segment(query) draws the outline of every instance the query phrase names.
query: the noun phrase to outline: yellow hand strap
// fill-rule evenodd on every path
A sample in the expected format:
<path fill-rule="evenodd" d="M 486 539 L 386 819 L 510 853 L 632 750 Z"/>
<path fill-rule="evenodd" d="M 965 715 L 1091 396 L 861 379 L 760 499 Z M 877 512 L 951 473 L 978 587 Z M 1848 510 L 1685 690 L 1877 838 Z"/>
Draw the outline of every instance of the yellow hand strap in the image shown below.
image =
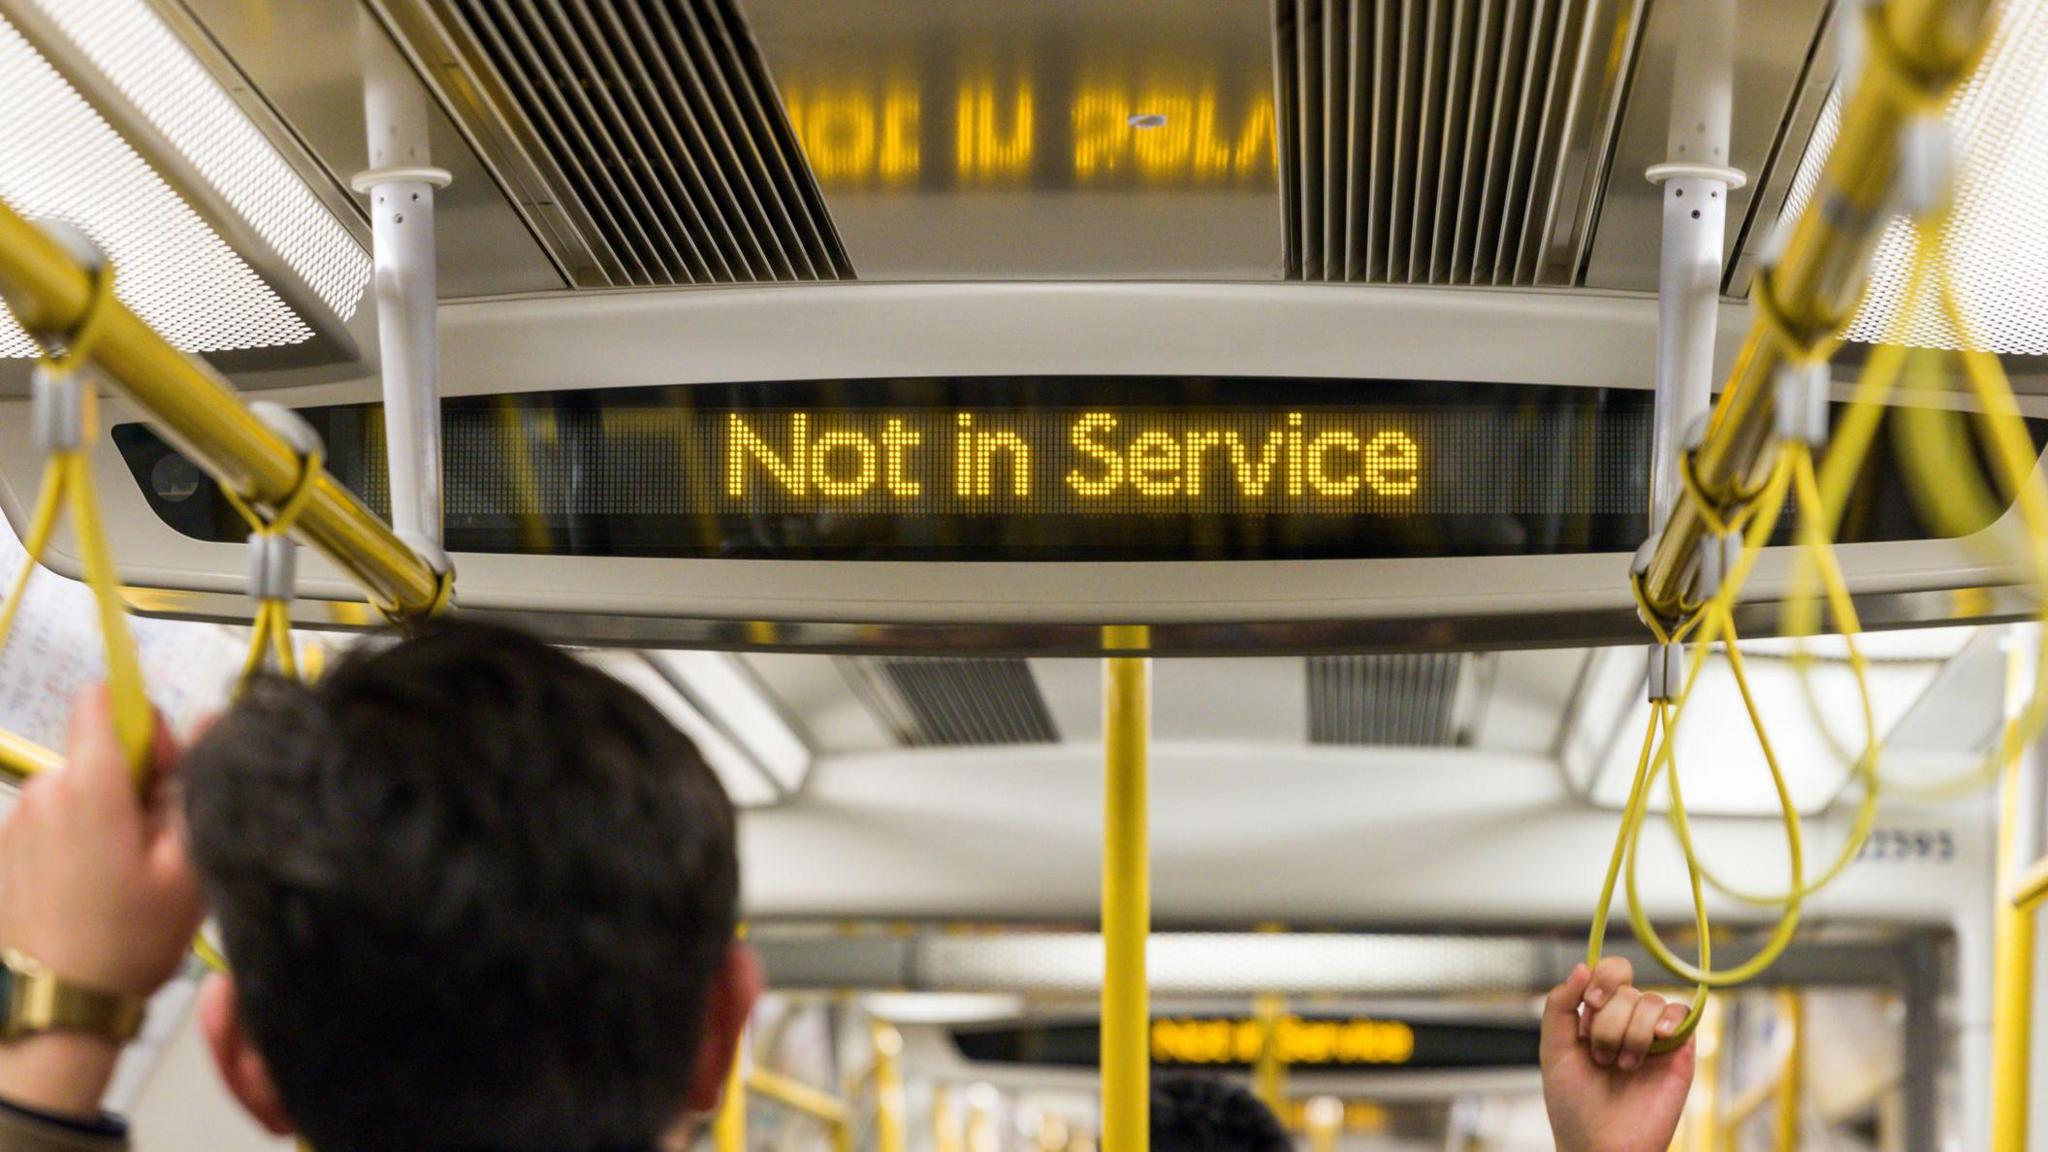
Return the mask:
<path fill-rule="evenodd" d="M 58 522 L 68 513 L 85 576 L 95 602 L 103 642 L 116 736 L 140 787 L 147 780 L 156 720 L 144 687 L 133 638 L 127 626 L 119 576 L 106 539 L 86 448 L 95 419 L 93 391 L 78 373 L 89 362 L 113 292 L 113 266 L 103 263 L 95 272 L 86 311 L 60 354 L 45 355 L 37 367 L 38 429 L 47 439 L 48 465 L 25 540 L 27 556 L 0 610 L 0 650 L 4 647 L 23 603 L 31 576 L 45 554 Z M 13 757 L 9 766 L 24 774 L 49 766 L 49 760 Z"/>
<path fill-rule="evenodd" d="M 249 526 L 252 551 L 252 573 L 257 585 L 252 591 L 259 603 L 252 622 L 249 650 L 238 678 L 238 686 L 245 686 L 271 659 L 280 673 L 295 680 L 301 675 L 292 636 L 290 615 L 292 547 L 288 534 L 307 503 L 324 465 L 324 451 L 311 446 L 300 459 L 300 470 L 291 492 L 266 519 L 243 497 L 225 486 L 220 491 Z"/>

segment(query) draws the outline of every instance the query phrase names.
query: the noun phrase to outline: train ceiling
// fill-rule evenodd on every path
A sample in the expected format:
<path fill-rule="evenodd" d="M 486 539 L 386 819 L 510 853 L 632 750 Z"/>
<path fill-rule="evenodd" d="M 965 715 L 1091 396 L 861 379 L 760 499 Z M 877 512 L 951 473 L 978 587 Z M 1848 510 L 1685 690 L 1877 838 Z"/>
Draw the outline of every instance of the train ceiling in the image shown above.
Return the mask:
<path fill-rule="evenodd" d="M 1120 0 L 963 5 L 923 0 L 370 0 L 438 100 L 434 161 L 456 173 L 442 210 L 443 292 L 450 299 L 551 289 L 830 280 L 1233 280 L 1654 290 L 1658 209 L 1642 170 L 1662 158 L 1678 7 L 1627 0 L 1237 0 Z M 360 81 L 353 0 L 318 0 L 254 9 L 235 0 L 183 0 L 183 32 L 205 39 L 304 145 L 308 180 L 340 188 L 364 163 Z M 1822 0 L 1743 0 L 1731 162 L 1753 178 L 1731 198 L 1728 287 L 1739 295 L 1744 252 L 1776 216 L 1832 79 Z"/>

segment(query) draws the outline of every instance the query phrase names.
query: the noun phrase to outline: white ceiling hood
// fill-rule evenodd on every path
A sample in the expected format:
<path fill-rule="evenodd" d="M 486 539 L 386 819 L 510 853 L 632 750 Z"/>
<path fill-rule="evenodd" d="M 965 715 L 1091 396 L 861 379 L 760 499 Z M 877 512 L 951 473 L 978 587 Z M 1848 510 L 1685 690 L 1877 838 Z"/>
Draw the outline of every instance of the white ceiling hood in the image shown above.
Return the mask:
<path fill-rule="evenodd" d="M 1862 748 L 1861 698 L 1840 637 L 1822 636 L 1804 642 L 1813 664 L 1803 680 L 1792 658 L 1797 642 L 1765 638 L 1742 642 L 1745 670 L 1792 798 L 1803 813 L 1820 812 L 1841 795 L 1850 778 L 1849 758 Z M 1689 812 L 1723 815 L 1770 815 L 1779 804 L 1765 761 L 1722 647 L 1716 647 L 1684 709 L 1675 754 Z M 1563 756 L 1568 773 L 1597 805 L 1617 809 L 1626 805 L 1650 712 L 1643 695 L 1643 648 L 1603 649 L 1598 656 Z M 1877 736 L 1882 741 L 1931 688 L 1944 669 L 1978 633 L 1974 628 L 1950 628 L 1864 634 L 1858 643 L 1869 662 L 1868 683 Z M 1654 812 L 1669 807 L 1669 789 L 1660 784 L 1650 799 Z"/>
<path fill-rule="evenodd" d="M 181 349 L 211 354 L 312 345 L 328 355 L 348 347 L 344 327 L 368 284 L 371 259 L 355 235 L 313 190 L 208 70 L 144 0 L 65 5 L 44 0 L 0 2 L 0 100 L 10 111 L 0 122 L 0 198 L 24 215 L 68 221 L 101 245 L 117 267 L 121 300 Z M 11 318 L 0 312 L 0 358 L 32 357 L 37 349 Z"/>

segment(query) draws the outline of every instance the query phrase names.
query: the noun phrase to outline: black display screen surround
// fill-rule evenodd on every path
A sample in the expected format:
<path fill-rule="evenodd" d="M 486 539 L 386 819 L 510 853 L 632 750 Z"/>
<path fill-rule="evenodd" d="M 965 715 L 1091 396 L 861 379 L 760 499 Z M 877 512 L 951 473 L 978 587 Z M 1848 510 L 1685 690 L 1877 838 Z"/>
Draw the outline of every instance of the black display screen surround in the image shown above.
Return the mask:
<path fill-rule="evenodd" d="M 614 388 L 451 398 L 444 402 L 445 541 L 451 552 L 685 558 L 1015 561 L 1255 560 L 1561 554 L 1633 551 L 1645 533 L 1652 405 L 1648 391 L 1487 383 L 1113 376 L 898 378 Z M 210 481 L 142 425 L 119 425 L 113 437 L 155 512 L 177 530 L 203 540 L 239 541 L 246 529 Z M 389 509 L 381 409 L 372 403 L 300 410 L 328 444 L 328 468 L 381 515 Z M 1915 526 L 1890 514 L 1861 538 L 1914 538 Z"/>

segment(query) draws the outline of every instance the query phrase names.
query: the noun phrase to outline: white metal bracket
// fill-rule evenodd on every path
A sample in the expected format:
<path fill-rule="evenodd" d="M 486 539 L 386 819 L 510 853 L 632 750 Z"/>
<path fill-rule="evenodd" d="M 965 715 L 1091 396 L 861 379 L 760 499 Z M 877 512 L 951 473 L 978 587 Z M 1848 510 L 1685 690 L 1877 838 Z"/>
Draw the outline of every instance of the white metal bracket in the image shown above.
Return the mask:
<path fill-rule="evenodd" d="M 1746 174 L 1728 164 L 1734 78 L 1734 0 L 1690 0 L 1684 7 L 1686 27 L 1674 74 L 1666 160 L 1646 170 L 1646 178 L 1662 186 L 1663 209 L 1659 277 L 1659 311 L 1652 466 L 1651 533 L 1660 533 L 1682 492 L 1679 455 L 1683 430 L 1709 408 L 1713 379 L 1717 313 L 1723 267 L 1727 194 L 1747 182 Z"/>
<path fill-rule="evenodd" d="M 427 103 L 423 86 L 367 10 L 360 19 L 369 168 L 351 179 L 351 186 L 370 200 L 392 526 L 401 534 L 430 542 L 438 552 L 443 530 L 435 234 L 435 193 L 450 184 L 450 173 L 430 164 Z"/>

